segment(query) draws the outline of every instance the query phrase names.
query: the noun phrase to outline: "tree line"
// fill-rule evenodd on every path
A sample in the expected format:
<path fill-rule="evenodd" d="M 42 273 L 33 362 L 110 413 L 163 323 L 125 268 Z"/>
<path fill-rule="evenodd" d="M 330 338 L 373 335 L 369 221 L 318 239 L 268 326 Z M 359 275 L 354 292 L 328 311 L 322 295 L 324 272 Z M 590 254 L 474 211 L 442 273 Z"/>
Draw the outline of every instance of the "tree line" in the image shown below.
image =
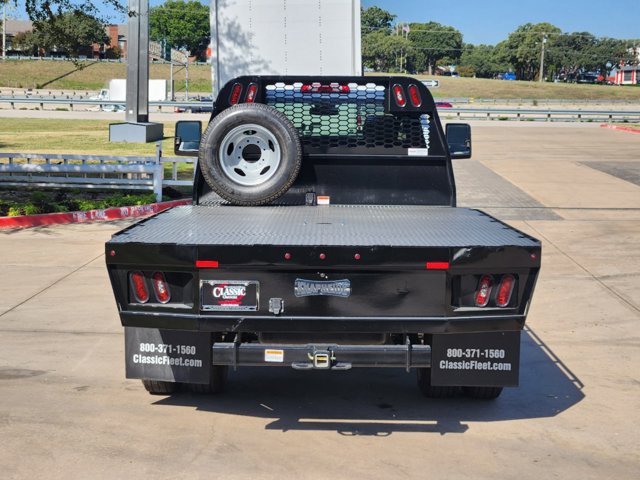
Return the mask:
<path fill-rule="evenodd" d="M 105 30 L 105 21 L 97 10 L 94 2 L 73 2 L 69 0 L 26 0 L 27 11 L 33 22 L 33 31 L 18 33 L 13 40 L 13 48 L 26 54 L 37 55 L 58 52 L 74 58 L 83 55 L 91 55 L 93 44 L 108 46 L 104 52 L 106 58 L 119 58 L 121 53 L 118 45 L 110 45 L 110 39 Z M 195 0 L 167 0 L 163 4 L 149 9 L 149 38 L 171 48 L 189 51 L 191 55 L 199 59 L 206 60 L 206 50 L 210 40 L 209 7 Z M 106 1 L 116 10 L 126 14 L 126 8 L 118 1 Z M 54 5 L 59 8 L 53 10 Z"/>
<path fill-rule="evenodd" d="M 362 34 L 362 57 L 364 66 L 377 71 L 392 72 L 433 73 L 437 66 L 455 65 L 460 75 L 490 78 L 506 72 L 514 72 L 518 79 L 531 80 L 539 78 L 542 49 L 544 44 L 544 71 L 547 78 L 570 78 L 580 72 L 593 71 L 604 73 L 621 62 L 636 63 L 639 41 L 635 44 L 630 41 L 607 38 L 599 38 L 588 32 L 563 33 L 559 28 L 549 23 L 526 24 L 520 26 L 503 41 L 495 45 L 475 45 L 464 42 L 462 33 L 453 27 L 434 22 L 395 24 L 396 15 L 373 5 L 361 10 Z M 108 45 L 110 40 L 104 30 L 104 22 L 94 2 L 87 0 L 25 0 L 26 9 L 34 24 L 33 32 L 20 34 L 14 40 L 14 45 L 31 54 L 55 50 L 74 57 L 91 52 L 91 44 Z M 208 7 L 195 0 L 167 0 L 161 5 L 150 9 L 150 38 L 172 48 L 190 51 L 193 56 L 204 60 L 210 39 L 209 14 Z M 103 3 L 124 14 L 129 14 L 122 0 L 104 0 Z M 118 45 L 113 45 L 105 51 L 106 56 L 119 57 Z M 13 0 L 0 0 L 1 4 Z"/>
<path fill-rule="evenodd" d="M 590 71 L 605 73 L 621 62 L 633 64 L 638 62 L 639 41 L 599 38 L 588 32 L 563 33 L 561 29 L 549 23 L 526 24 L 520 26 L 504 40 L 496 45 L 475 45 L 464 42 L 462 33 L 453 27 L 434 22 L 420 23 L 414 22 L 405 24 L 395 23 L 396 15 L 378 7 L 372 6 L 361 10 L 363 66 L 377 71 L 423 73 L 433 74 L 436 66 L 455 66 L 460 75 L 492 78 L 507 72 L 514 72 L 518 79 L 529 80 L 539 79 L 542 50 L 544 45 L 544 77 L 550 80 L 556 78 L 571 78 L 579 73 Z"/>

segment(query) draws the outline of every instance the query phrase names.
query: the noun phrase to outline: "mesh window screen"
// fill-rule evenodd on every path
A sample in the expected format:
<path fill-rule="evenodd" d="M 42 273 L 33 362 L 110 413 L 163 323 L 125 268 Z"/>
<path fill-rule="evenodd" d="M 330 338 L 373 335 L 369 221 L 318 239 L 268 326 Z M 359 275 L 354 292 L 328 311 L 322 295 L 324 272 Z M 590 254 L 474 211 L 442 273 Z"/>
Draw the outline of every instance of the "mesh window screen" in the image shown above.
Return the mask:
<path fill-rule="evenodd" d="M 266 104 L 272 106 L 286 115 L 297 129 L 306 153 L 354 153 L 354 149 L 373 154 L 405 154 L 408 148 L 429 148 L 429 116 L 425 114 L 395 114 L 385 113 L 386 86 L 369 83 L 364 84 L 348 83 L 348 90 L 342 86 L 342 92 L 332 92 L 322 93 L 302 91 L 303 83 L 274 83 L 266 86 Z"/>

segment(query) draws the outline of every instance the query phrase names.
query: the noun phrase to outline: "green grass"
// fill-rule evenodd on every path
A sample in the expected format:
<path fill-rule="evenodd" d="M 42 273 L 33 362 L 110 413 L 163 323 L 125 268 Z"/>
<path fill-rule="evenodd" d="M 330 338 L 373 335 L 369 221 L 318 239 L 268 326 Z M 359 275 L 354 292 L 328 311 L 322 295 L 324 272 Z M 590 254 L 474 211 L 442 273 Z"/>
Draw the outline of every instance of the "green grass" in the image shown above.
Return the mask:
<path fill-rule="evenodd" d="M 640 101 L 640 87 L 624 87 L 597 85 L 584 85 L 557 83 L 547 83 L 465 78 L 439 77 L 429 77 L 422 75 L 415 75 L 419 78 L 439 78 L 441 87 L 432 91 L 435 97 L 445 97 L 521 99 L 610 100 Z M 8 60 L 0 63 L 0 88 L 67 90 L 96 90 L 106 87 L 111 78 L 125 78 L 126 63 L 82 62 L 83 68 L 78 68 L 72 62 L 52 61 L 22 61 Z M 190 65 L 189 70 L 189 92 L 211 92 L 211 69 L 209 65 Z M 150 78 L 170 79 L 169 64 L 152 64 L 150 68 Z M 174 68 L 174 77 L 176 92 L 185 92 L 185 69 Z"/>
<path fill-rule="evenodd" d="M 472 78 L 435 77 L 431 76 L 415 75 L 420 79 L 439 79 L 440 87 L 430 90 L 435 97 L 448 98 L 464 98 L 517 99 L 534 99 L 539 100 L 552 99 L 575 100 L 624 100 L 640 102 L 640 87 L 631 86 L 627 87 L 600 85 L 584 85 L 561 83 L 512 81 Z"/>
<path fill-rule="evenodd" d="M 76 153 L 100 155 L 155 155 L 155 143 L 144 144 L 132 143 L 115 143 L 109 142 L 109 124 L 114 122 L 100 120 L 48 119 L 38 119 L 0 118 L 0 151 L 7 152 L 34 153 Z M 166 155 L 172 155 L 174 122 L 164 122 L 164 132 L 163 149 Z"/>
<path fill-rule="evenodd" d="M 137 156 L 154 156 L 156 152 L 155 143 L 142 144 L 138 143 L 113 143 L 108 140 L 108 130 L 110 121 L 70 119 L 66 120 L 56 119 L 36 119 L 0 118 L 0 152 L 27 153 L 48 153 Z M 173 137 L 175 122 L 163 122 L 164 127 L 163 152 L 164 156 L 173 156 Z M 182 163 L 178 165 L 178 179 L 191 179 L 192 171 L 191 164 Z M 171 174 L 171 164 L 166 164 L 165 169 L 165 178 L 169 178 Z"/>
<path fill-rule="evenodd" d="M 119 63 L 81 62 L 79 67 L 70 62 L 65 61 L 13 60 L 0 61 L 0 87 L 7 88 L 34 89 L 77 90 L 97 90 L 107 87 L 110 79 L 126 77 L 126 63 Z M 211 92 L 211 69 L 209 65 L 189 65 L 189 92 Z M 170 68 L 168 64 L 150 64 L 150 78 L 155 79 L 170 79 Z M 184 92 L 186 73 L 184 68 L 174 67 L 174 81 L 176 92 Z"/>

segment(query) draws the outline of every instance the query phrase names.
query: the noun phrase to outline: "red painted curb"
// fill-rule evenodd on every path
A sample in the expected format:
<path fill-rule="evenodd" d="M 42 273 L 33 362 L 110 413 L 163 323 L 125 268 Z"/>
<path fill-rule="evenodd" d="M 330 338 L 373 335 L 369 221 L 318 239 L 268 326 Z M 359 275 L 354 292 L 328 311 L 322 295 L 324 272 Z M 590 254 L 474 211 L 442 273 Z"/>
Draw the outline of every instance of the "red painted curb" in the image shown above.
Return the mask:
<path fill-rule="evenodd" d="M 0 229 L 23 228 L 60 224 L 79 223 L 101 220 L 112 220 L 133 217 L 144 216 L 160 212 L 169 208 L 176 206 L 191 204 L 191 199 L 178 200 L 145 205 L 122 207 L 115 207 L 85 211 L 17 216 L 19 217 L 0 217 Z"/>
<path fill-rule="evenodd" d="M 616 125 L 606 124 L 601 124 L 601 127 L 604 128 L 621 131 L 640 134 L 640 128 L 634 127 L 629 127 Z"/>

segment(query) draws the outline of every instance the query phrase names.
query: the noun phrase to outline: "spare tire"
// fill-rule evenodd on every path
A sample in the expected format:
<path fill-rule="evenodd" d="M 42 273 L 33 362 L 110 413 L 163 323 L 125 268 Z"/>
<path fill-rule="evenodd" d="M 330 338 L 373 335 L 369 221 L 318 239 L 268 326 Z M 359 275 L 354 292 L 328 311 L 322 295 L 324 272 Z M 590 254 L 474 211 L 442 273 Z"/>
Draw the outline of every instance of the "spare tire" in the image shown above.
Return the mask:
<path fill-rule="evenodd" d="M 248 103 L 229 107 L 216 116 L 208 126 L 201 140 L 199 162 L 203 177 L 211 188 L 224 199 L 236 205 L 256 205 L 267 204 L 284 194 L 294 182 L 300 169 L 302 152 L 299 136 L 296 129 L 286 116 L 268 105 Z"/>

